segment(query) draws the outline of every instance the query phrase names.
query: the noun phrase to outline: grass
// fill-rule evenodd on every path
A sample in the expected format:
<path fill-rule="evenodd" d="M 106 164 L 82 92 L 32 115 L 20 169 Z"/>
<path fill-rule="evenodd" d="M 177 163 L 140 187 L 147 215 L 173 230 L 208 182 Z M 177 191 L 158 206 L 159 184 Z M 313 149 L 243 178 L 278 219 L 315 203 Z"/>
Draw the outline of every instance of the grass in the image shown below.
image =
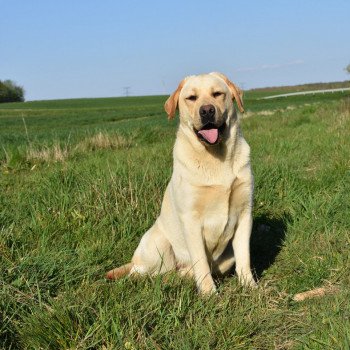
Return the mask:
<path fill-rule="evenodd" d="M 0 345 L 5 349 L 344 349 L 350 349 L 350 255 L 350 160 L 350 95 L 336 94 L 291 98 L 265 102 L 257 99 L 261 94 L 248 93 L 245 100 L 248 117 L 242 120 L 243 132 L 252 149 L 252 164 L 255 176 L 254 224 L 251 247 L 254 270 L 260 280 L 259 289 L 252 291 L 241 289 L 234 275 L 218 281 L 220 295 L 210 298 L 199 298 L 193 283 L 172 275 L 164 282 L 161 277 L 136 280 L 126 279 L 111 283 L 102 278 L 106 270 L 129 260 L 142 235 L 157 217 L 165 187 L 171 174 L 173 142 L 175 138 L 176 122 L 168 122 L 162 108 L 165 97 L 47 101 L 0 105 Z M 317 287 L 330 285 L 337 286 L 339 293 L 297 303 L 292 300 L 293 294 Z"/>

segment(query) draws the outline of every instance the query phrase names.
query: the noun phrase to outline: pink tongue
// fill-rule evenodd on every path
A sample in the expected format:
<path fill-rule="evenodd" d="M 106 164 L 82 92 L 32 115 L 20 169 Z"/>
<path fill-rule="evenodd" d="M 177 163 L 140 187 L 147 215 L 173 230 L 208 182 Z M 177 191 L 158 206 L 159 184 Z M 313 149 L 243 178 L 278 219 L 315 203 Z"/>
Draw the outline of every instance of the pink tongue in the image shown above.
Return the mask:
<path fill-rule="evenodd" d="M 218 129 L 210 129 L 206 130 L 201 130 L 197 132 L 202 135 L 208 142 L 212 144 L 216 142 L 218 138 Z"/>

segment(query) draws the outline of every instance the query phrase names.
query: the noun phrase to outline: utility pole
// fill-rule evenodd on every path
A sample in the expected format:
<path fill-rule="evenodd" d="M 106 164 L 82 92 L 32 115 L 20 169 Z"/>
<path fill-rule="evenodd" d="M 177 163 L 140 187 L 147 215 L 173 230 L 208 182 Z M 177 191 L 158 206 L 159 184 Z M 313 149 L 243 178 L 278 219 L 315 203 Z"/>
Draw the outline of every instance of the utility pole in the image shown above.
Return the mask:
<path fill-rule="evenodd" d="M 125 97 L 128 97 L 129 95 L 130 86 L 125 86 L 127 87 L 123 87 Z"/>

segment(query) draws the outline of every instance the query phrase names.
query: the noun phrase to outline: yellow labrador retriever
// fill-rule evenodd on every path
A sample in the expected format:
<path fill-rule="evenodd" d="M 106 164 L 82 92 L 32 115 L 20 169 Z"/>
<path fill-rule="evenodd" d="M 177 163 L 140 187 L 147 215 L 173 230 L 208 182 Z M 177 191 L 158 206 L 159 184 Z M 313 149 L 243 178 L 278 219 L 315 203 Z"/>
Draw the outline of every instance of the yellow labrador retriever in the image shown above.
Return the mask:
<path fill-rule="evenodd" d="M 250 165 L 250 148 L 241 133 L 233 101 L 235 100 L 242 113 L 243 105 L 241 98 L 241 91 L 225 76 L 219 73 L 211 73 L 197 76 L 190 76 L 181 81 L 177 89 L 168 99 L 165 104 L 165 109 L 170 119 L 174 118 L 177 108 L 179 109 L 180 123 L 174 148 L 173 174 L 165 192 L 160 214 L 154 224 L 143 236 L 134 254 L 131 262 L 108 272 L 107 278 L 116 279 L 124 275 L 147 274 L 155 275 L 177 269 L 182 274 L 193 275 L 199 290 L 202 294 L 214 293 L 216 289 L 211 273 L 219 273 L 224 274 L 236 263 L 236 272 L 241 283 L 248 286 L 255 286 L 250 266 L 250 252 L 249 247 L 252 223 L 253 176 Z"/>

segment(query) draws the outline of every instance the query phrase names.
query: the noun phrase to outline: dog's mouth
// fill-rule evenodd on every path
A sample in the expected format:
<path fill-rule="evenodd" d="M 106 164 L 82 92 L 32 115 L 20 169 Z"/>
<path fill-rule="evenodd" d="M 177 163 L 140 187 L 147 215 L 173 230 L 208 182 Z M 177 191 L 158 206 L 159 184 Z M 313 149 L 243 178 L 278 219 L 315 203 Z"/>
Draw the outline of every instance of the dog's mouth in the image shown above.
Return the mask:
<path fill-rule="evenodd" d="M 221 141 L 223 132 L 225 128 L 226 124 L 224 123 L 219 127 L 212 123 L 208 123 L 205 125 L 199 130 L 194 129 L 195 132 L 200 141 L 210 145 L 214 145 L 219 143 Z"/>

